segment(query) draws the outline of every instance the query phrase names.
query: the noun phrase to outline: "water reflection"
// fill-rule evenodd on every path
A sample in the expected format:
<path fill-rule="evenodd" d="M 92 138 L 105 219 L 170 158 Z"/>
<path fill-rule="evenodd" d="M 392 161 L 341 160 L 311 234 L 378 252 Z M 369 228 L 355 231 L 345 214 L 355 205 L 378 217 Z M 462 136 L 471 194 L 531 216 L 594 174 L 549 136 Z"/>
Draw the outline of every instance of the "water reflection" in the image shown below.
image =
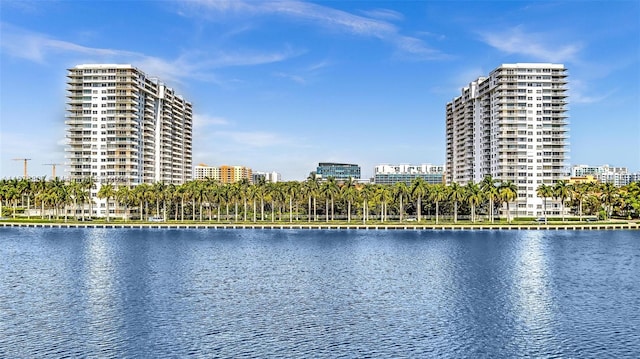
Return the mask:
<path fill-rule="evenodd" d="M 529 350 L 533 347 L 552 348 L 549 342 L 554 340 L 554 326 L 555 319 L 554 304 L 551 291 L 551 277 L 548 266 L 547 254 L 548 232 L 542 231 L 526 231 L 515 247 L 514 267 L 512 280 L 514 311 L 517 326 L 521 329 L 521 335 L 514 337 L 517 345 L 523 350 Z"/>
<path fill-rule="evenodd" d="M 482 231 L 472 232 L 430 231 L 362 231 L 142 230 L 5 230 L 0 229 L 0 357 L 325 357 L 435 357 L 439 358 L 584 357 L 636 357 L 640 345 L 638 305 L 640 261 L 640 242 L 636 232 L 591 232 Z"/>
<path fill-rule="evenodd" d="M 94 351 L 99 353 L 105 350 L 117 350 L 118 343 L 117 336 L 122 317 L 118 314 L 121 310 L 117 289 L 117 272 L 114 267 L 116 259 L 113 249 L 116 240 L 113 235 L 117 233 L 106 229 L 93 229 L 87 234 L 84 256 L 84 273 L 80 273 L 84 279 L 84 291 L 87 315 L 86 319 L 90 332 L 94 334 L 88 338 L 87 345 L 94 347 Z"/>

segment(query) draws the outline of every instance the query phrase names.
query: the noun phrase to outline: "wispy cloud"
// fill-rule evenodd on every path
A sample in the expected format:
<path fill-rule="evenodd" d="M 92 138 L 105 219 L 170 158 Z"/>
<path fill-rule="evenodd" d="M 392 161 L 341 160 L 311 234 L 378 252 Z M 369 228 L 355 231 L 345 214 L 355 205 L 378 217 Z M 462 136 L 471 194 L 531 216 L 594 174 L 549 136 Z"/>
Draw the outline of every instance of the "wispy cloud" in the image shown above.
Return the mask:
<path fill-rule="evenodd" d="M 179 82 L 183 79 L 188 78 L 216 82 L 217 78 L 212 71 L 221 68 L 237 66 L 251 66 L 279 62 L 301 55 L 303 51 L 294 49 L 288 46 L 279 51 L 266 52 L 248 51 L 226 51 L 220 50 L 212 52 L 194 51 L 188 51 L 173 59 L 166 59 L 126 50 L 91 47 L 84 46 L 71 42 L 53 38 L 48 35 L 19 28 L 3 22 L 0 26 L 2 37 L 0 48 L 5 55 L 42 64 L 50 63 L 54 57 L 59 58 L 63 55 L 98 62 L 104 62 L 131 63 L 144 69 L 148 74 L 162 78 L 166 81 Z"/>
<path fill-rule="evenodd" d="M 273 75 L 277 77 L 288 79 L 299 84 L 306 84 L 306 81 L 304 77 L 297 75 L 286 73 L 280 72 L 278 72 Z"/>
<path fill-rule="evenodd" d="M 404 15 L 396 11 L 387 9 L 372 9 L 374 10 L 361 11 L 365 16 L 382 20 L 395 21 L 399 21 L 404 19 Z"/>
<path fill-rule="evenodd" d="M 249 16 L 270 15 L 285 16 L 291 18 L 335 31 L 359 36 L 372 37 L 393 45 L 401 52 L 413 55 L 415 59 L 426 60 L 440 59 L 448 57 L 440 51 L 429 46 L 422 40 L 418 38 L 402 35 L 397 27 L 387 20 L 401 20 L 401 14 L 393 11 L 381 9 L 372 10 L 367 16 L 356 15 L 348 12 L 316 4 L 297 1 L 279 1 L 257 2 L 228 1 L 212 0 L 190 0 L 184 2 L 186 7 L 191 7 L 193 16 L 219 20 L 220 16 L 213 16 L 228 14 Z"/>
<path fill-rule="evenodd" d="M 0 44 L 0 48 L 2 52 L 14 57 L 20 58 L 39 63 L 45 63 L 48 55 L 59 53 L 72 53 L 104 57 L 107 56 L 127 56 L 125 57 L 137 56 L 137 54 L 132 52 L 118 50 L 86 47 L 73 43 L 52 38 L 47 35 L 28 31 L 5 23 L 0 23 L 0 30 L 2 37 Z"/>
<path fill-rule="evenodd" d="M 200 130 L 214 126 L 222 126 L 230 124 L 227 119 L 220 117 L 216 117 L 204 114 L 195 113 L 193 117 L 194 127 L 196 130 Z"/>
<path fill-rule="evenodd" d="M 288 72 L 275 72 L 273 76 L 290 80 L 298 84 L 303 85 L 313 82 L 324 69 L 329 67 L 334 64 L 327 60 L 309 64 L 308 65 L 299 69 L 295 69 Z"/>
<path fill-rule="evenodd" d="M 480 34 L 482 40 L 487 44 L 505 53 L 525 55 L 536 59 L 551 62 L 572 62 L 577 60 L 577 56 L 582 47 L 580 43 L 561 44 L 556 43 L 558 38 L 563 38 L 552 34 L 538 33 L 527 31 L 521 26 L 517 26 L 506 30 L 498 32 L 485 32 Z"/>
<path fill-rule="evenodd" d="M 610 90 L 603 93 L 602 91 L 598 92 L 598 95 L 589 95 L 589 87 L 588 83 L 582 80 L 578 79 L 573 79 L 571 83 L 571 87 L 569 92 L 570 100 L 571 104 L 590 104 L 597 103 L 601 102 L 610 97 L 614 95 L 617 91 L 616 89 Z"/>

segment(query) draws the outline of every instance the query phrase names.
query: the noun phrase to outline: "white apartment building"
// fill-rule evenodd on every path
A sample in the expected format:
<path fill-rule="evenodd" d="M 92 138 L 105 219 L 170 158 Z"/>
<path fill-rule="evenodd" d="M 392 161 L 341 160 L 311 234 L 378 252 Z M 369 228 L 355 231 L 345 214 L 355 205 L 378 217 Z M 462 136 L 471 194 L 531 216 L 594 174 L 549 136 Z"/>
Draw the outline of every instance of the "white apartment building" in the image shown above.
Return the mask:
<path fill-rule="evenodd" d="M 194 174 L 193 178 L 196 180 L 201 180 L 210 179 L 220 181 L 221 176 L 221 172 L 220 167 L 206 165 L 201 163 L 194 167 Z"/>
<path fill-rule="evenodd" d="M 518 186 L 518 196 L 515 206 L 511 204 L 512 216 L 543 216 L 543 200 L 535 194 L 540 184 L 553 185 L 559 180 L 568 177 L 565 168 L 568 156 L 567 75 L 564 65 L 545 63 L 518 63 L 514 64 L 504 64 L 494 70 L 486 77 L 480 77 L 462 89 L 462 93 L 446 105 L 446 182 L 464 185 L 471 181 L 479 184 L 488 174 L 498 181 L 510 181 Z M 559 206 L 547 199 L 547 215 L 559 215 Z"/>
<path fill-rule="evenodd" d="M 257 172 L 253 172 L 252 175 L 252 183 L 258 183 L 260 178 L 264 178 L 265 182 L 274 183 L 282 182 L 281 175 L 280 173 L 274 171 L 270 172 L 263 172 L 259 171 Z"/>
<path fill-rule="evenodd" d="M 576 177 L 593 176 L 599 183 L 610 183 L 617 187 L 625 186 L 637 180 L 639 174 L 630 173 L 626 167 L 611 167 L 607 164 L 600 166 L 578 165 L 571 166 L 571 177 Z"/>
<path fill-rule="evenodd" d="M 94 198 L 102 183 L 133 185 L 160 182 L 181 184 L 191 179 L 192 171 L 192 137 L 193 117 L 191 104 L 157 79 L 151 77 L 131 65 L 115 64 L 84 64 L 68 69 L 66 123 L 68 179 L 75 180 L 92 177 L 98 185 L 91 191 Z M 104 215 L 104 202 L 101 210 L 96 215 Z"/>
<path fill-rule="evenodd" d="M 379 184 L 394 184 L 398 182 L 404 182 L 409 184 L 417 177 L 423 178 L 427 183 L 434 184 L 443 183 L 444 170 L 444 166 L 440 165 L 424 164 L 417 165 L 405 164 L 391 165 L 393 164 L 381 164 L 374 167 L 374 183 Z"/>

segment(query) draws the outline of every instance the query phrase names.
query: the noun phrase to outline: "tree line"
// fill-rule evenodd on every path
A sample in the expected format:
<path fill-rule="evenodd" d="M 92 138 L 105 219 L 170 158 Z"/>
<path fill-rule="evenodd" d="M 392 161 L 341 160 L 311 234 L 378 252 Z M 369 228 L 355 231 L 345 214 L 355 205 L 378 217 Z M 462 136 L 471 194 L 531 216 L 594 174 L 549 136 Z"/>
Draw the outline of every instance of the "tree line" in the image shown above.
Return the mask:
<path fill-rule="evenodd" d="M 147 220 L 151 217 L 164 220 L 183 221 L 253 222 L 338 221 L 386 222 L 411 220 L 420 222 L 426 220 L 438 223 L 445 221 L 456 223 L 460 220 L 474 222 L 501 219 L 511 222 L 514 203 L 518 197 L 517 186 L 510 182 L 500 182 L 488 176 L 480 183 L 470 182 L 463 186 L 454 183 L 450 185 L 427 183 L 423 178 L 416 178 L 410 183 L 401 182 L 391 185 L 358 183 L 354 180 L 338 181 L 333 178 L 324 180 L 311 176 L 304 181 L 293 181 L 272 183 L 261 180 L 254 184 L 244 180 L 230 184 L 224 184 L 210 179 L 190 181 L 180 185 L 157 183 L 131 186 L 111 183 L 102 183 L 96 196 L 106 201 L 105 214 L 107 221 L 116 216 L 125 220 Z M 38 217 L 88 220 L 96 205 L 91 199 L 89 191 L 97 185 L 95 178 L 87 178 L 76 181 L 64 181 L 58 178 L 49 179 L 43 178 L 16 178 L 0 180 L 0 203 L 4 216 L 30 216 L 35 209 Z M 537 196 L 543 199 L 545 214 L 549 199 L 560 204 L 563 222 L 566 208 L 574 217 L 595 216 L 605 219 L 615 216 L 626 218 L 638 218 L 640 211 L 640 181 L 621 187 L 616 187 L 609 183 L 572 183 L 562 180 L 551 186 L 543 184 L 537 188 Z"/>

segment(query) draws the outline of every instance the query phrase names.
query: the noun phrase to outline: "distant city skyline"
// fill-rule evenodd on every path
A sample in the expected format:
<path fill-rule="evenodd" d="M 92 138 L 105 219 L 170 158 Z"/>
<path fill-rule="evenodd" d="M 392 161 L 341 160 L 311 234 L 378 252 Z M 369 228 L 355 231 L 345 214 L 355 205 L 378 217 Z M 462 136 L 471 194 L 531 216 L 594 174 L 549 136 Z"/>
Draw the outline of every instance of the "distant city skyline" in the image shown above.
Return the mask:
<path fill-rule="evenodd" d="M 640 171 L 640 5 L 637 1 L 483 2 L 456 2 L 352 1 L 330 2 L 277 1 L 258 2 L 190 0 L 186 1 L 58 2 L 0 1 L 0 178 L 23 176 L 23 158 L 28 158 L 29 176 L 51 176 L 53 164 L 65 163 L 65 137 L 66 69 L 85 63 L 132 64 L 151 76 L 156 76 L 194 103 L 193 164 L 236 164 L 257 170 L 281 172 L 283 180 L 304 180 L 319 162 L 354 163 L 362 167 L 362 178 L 371 178 L 376 164 L 445 164 L 445 104 L 461 94 L 460 88 L 504 63 L 554 62 L 566 65 L 569 77 L 569 165 L 627 167 L 632 172 Z M 67 176 L 66 166 L 56 165 L 57 176 Z"/>

